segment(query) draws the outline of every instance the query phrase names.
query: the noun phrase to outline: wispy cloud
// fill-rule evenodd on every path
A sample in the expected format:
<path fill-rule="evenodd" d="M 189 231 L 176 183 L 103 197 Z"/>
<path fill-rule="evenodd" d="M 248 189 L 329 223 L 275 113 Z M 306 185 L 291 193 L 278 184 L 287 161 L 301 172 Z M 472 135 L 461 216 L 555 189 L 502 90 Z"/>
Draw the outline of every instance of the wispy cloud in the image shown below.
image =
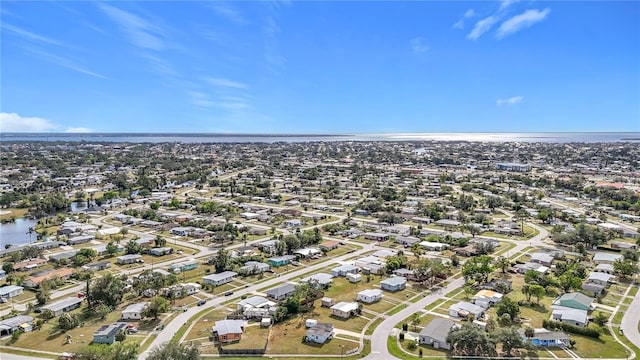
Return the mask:
<path fill-rule="evenodd" d="M 427 52 L 430 48 L 424 42 L 423 38 L 419 37 L 415 37 L 417 38 L 413 38 L 410 42 L 411 47 L 414 53 L 423 53 Z"/>
<path fill-rule="evenodd" d="M 501 2 L 500 9 L 498 10 L 502 11 L 506 9 L 512 5 L 519 2 L 521 0 L 502 0 Z"/>
<path fill-rule="evenodd" d="M 7 30 L 16 35 L 30 42 L 43 43 L 51 45 L 61 46 L 65 46 L 65 44 L 57 40 L 41 35 L 37 34 L 15 26 L 6 23 L 2 24 L 2 28 Z"/>
<path fill-rule="evenodd" d="M 229 88 L 242 89 L 246 89 L 249 87 L 247 84 L 240 82 L 232 80 L 221 78 L 217 78 L 210 77 L 206 78 L 207 82 L 214 86 L 218 87 Z"/>
<path fill-rule="evenodd" d="M 57 126 L 47 119 L 36 117 L 23 117 L 16 113 L 6 113 L 2 112 L 0 115 L 0 132 L 39 132 L 54 130 Z"/>
<path fill-rule="evenodd" d="M 501 24 L 497 31 L 496 36 L 498 38 L 502 38 L 506 36 L 510 35 L 516 32 L 529 27 L 536 23 L 540 22 L 546 19 L 550 12 L 550 8 L 546 8 L 543 10 L 538 10 L 534 9 L 528 10 L 507 20 Z"/>
<path fill-rule="evenodd" d="M 468 19 L 474 17 L 476 14 L 474 10 L 472 9 L 468 9 L 464 14 L 462 18 L 453 25 L 453 28 L 458 29 L 463 29 L 465 25 L 465 19 Z"/>
<path fill-rule="evenodd" d="M 113 21 L 118 24 L 125 33 L 132 44 L 143 49 L 158 50 L 163 50 L 166 46 L 163 40 L 163 33 L 162 29 L 139 16 L 107 4 L 101 3 L 98 5 L 101 11 Z"/>
<path fill-rule="evenodd" d="M 212 7 L 215 13 L 219 16 L 226 19 L 231 22 L 237 25 L 247 25 L 249 22 L 238 10 L 228 4 L 215 2 L 217 3 L 212 3 Z"/>
<path fill-rule="evenodd" d="M 491 29 L 491 28 L 498 20 L 497 16 L 493 15 L 484 18 L 478 21 L 475 25 L 471 32 L 467 35 L 467 39 L 476 40 L 485 33 Z"/>
<path fill-rule="evenodd" d="M 73 61 L 65 57 L 60 56 L 32 47 L 24 47 L 24 49 L 28 51 L 37 56 L 37 58 L 62 67 L 87 75 L 103 79 L 108 79 L 108 77 L 106 76 L 87 69 L 77 64 Z"/>
<path fill-rule="evenodd" d="M 524 97 L 520 96 L 515 96 L 510 98 L 504 99 L 499 99 L 496 101 L 496 105 L 499 106 L 507 105 L 510 106 L 516 105 L 520 103 L 524 100 Z"/>
<path fill-rule="evenodd" d="M 470 18 L 474 16 L 475 15 L 475 11 L 473 9 L 469 9 L 465 12 L 464 17 L 465 18 Z"/>
<path fill-rule="evenodd" d="M 290 5 L 290 2 L 286 1 L 272 1 L 266 3 L 268 7 L 268 15 L 266 18 L 265 25 L 263 26 L 264 40 L 264 58 L 268 67 L 271 72 L 278 73 L 284 69 L 286 65 L 286 58 L 280 54 L 278 37 L 282 30 L 278 24 L 278 18 L 283 7 Z"/>

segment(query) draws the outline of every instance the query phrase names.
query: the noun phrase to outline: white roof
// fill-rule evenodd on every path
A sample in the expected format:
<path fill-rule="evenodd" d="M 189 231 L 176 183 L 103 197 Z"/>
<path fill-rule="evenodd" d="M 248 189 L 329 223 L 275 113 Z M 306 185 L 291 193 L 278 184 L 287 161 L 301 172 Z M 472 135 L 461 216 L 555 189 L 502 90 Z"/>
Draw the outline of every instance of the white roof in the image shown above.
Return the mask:
<path fill-rule="evenodd" d="M 366 289 L 368 290 L 363 290 L 358 293 L 358 295 L 366 296 L 368 297 L 372 297 L 380 295 L 382 295 L 382 291 L 379 289 Z"/>
<path fill-rule="evenodd" d="M 330 309 L 335 310 L 333 309 L 344 312 L 348 312 L 356 310 L 359 308 L 359 304 L 355 302 L 339 302 L 331 307 Z"/>
<path fill-rule="evenodd" d="M 128 306 L 128 307 L 123 310 L 123 313 L 142 313 L 147 307 L 149 303 L 147 302 L 142 302 L 138 303 L 135 303 Z"/>

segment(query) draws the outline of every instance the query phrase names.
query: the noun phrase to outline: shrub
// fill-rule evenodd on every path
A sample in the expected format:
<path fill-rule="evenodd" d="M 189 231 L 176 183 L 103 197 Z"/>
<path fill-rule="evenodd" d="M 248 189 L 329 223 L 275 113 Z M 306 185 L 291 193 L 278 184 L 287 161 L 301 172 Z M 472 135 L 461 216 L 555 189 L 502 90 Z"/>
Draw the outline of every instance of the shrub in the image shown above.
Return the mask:
<path fill-rule="evenodd" d="M 585 328 L 573 325 L 551 320 L 543 320 L 543 327 L 547 329 L 554 330 L 560 330 L 580 335 L 582 335 L 594 338 L 599 338 L 601 334 L 597 329 L 589 328 L 585 327 Z"/>
<path fill-rule="evenodd" d="M 408 329 L 408 325 L 407 323 L 403 323 L 402 325 L 402 329 L 403 331 L 407 331 Z"/>
<path fill-rule="evenodd" d="M 407 348 L 411 351 L 413 351 L 417 349 L 418 345 L 417 341 L 413 340 L 407 346 Z"/>
<path fill-rule="evenodd" d="M 402 331 L 399 335 L 399 340 L 402 341 L 404 340 L 405 335 Z"/>

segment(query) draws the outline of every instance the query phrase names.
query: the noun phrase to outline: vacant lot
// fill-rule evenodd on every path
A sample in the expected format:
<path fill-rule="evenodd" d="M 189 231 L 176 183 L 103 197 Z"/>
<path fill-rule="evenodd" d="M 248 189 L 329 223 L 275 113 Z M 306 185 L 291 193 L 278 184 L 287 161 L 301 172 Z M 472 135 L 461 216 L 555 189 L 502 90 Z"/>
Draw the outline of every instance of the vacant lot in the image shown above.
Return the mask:
<path fill-rule="evenodd" d="M 272 327 L 269 339 L 269 343 L 267 349 L 267 354 L 332 354 L 340 356 L 342 351 L 347 352 L 358 347 L 359 343 L 335 338 L 322 345 L 318 344 L 302 342 L 306 332 L 305 323 L 304 319 L 294 318 Z M 339 327 L 335 321 L 328 321 L 334 324 L 335 327 Z"/>

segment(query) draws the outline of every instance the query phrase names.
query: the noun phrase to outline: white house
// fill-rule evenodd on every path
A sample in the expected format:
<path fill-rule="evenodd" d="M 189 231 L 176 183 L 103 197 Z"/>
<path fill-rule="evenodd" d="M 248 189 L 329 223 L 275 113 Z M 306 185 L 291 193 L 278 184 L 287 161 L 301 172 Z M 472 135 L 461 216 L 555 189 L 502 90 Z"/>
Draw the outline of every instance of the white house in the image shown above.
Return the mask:
<path fill-rule="evenodd" d="M 142 302 L 136 303 L 130 305 L 122 311 L 122 320 L 140 320 L 144 317 L 143 315 L 144 311 L 148 308 L 149 304 L 148 302 Z"/>
<path fill-rule="evenodd" d="M 399 291 L 405 289 L 407 280 L 405 277 L 399 276 L 394 276 L 380 282 L 380 285 L 381 289 L 389 291 Z"/>
<path fill-rule="evenodd" d="M 360 305 L 356 302 L 340 302 L 330 307 L 331 315 L 341 318 L 346 319 L 350 318 L 350 317 L 359 313 Z"/>
<path fill-rule="evenodd" d="M 306 332 L 306 341 L 320 344 L 324 344 L 328 340 L 333 337 L 334 332 L 334 328 L 332 324 L 326 323 L 316 323 L 315 326 L 310 327 Z"/>
<path fill-rule="evenodd" d="M 339 266 L 331 270 L 331 275 L 335 277 L 344 276 L 345 276 L 349 273 L 356 274 L 361 270 L 359 268 L 353 265 L 349 265 L 347 264 L 345 265 Z"/>
<path fill-rule="evenodd" d="M 602 272 L 591 272 L 588 276 L 587 281 L 593 283 L 607 286 L 613 277 L 614 279 L 615 277 L 614 275 Z"/>
<path fill-rule="evenodd" d="M 24 288 L 22 286 L 12 285 L 8 285 L 6 286 L 0 287 L 0 297 L 5 298 L 12 298 L 18 296 L 23 293 Z"/>
<path fill-rule="evenodd" d="M 475 319 L 483 318 L 485 309 L 480 306 L 467 302 L 459 302 L 454 304 L 449 307 L 449 316 L 456 318 L 467 318 L 472 315 L 473 315 Z"/>
<path fill-rule="evenodd" d="M 274 314 L 277 308 L 277 304 L 261 296 L 253 296 L 242 300 L 237 303 L 237 310 L 241 312 L 247 318 L 260 318 L 267 317 Z"/>
<path fill-rule="evenodd" d="M 238 274 L 232 271 L 223 271 L 225 272 L 215 274 L 211 274 L 203 277 L 203 283 L 208 285 L 219 286 L 231 282 Z"/>
<path fill-rule="evenodd" d="M 346 276 L 347 280 L 352 283 L 356 283 L 362 280 L 362 275 L 360 274 L 347 273 Z"/>
<path fill-rule="evenodd" d="M 383 294 L 381 290 L 377 289 L 369 289 L 358 292 L 357 297 L 357 301 L 364 302 L 362 303 L 370 304 L 381 300 L 383 296 Z"/>

